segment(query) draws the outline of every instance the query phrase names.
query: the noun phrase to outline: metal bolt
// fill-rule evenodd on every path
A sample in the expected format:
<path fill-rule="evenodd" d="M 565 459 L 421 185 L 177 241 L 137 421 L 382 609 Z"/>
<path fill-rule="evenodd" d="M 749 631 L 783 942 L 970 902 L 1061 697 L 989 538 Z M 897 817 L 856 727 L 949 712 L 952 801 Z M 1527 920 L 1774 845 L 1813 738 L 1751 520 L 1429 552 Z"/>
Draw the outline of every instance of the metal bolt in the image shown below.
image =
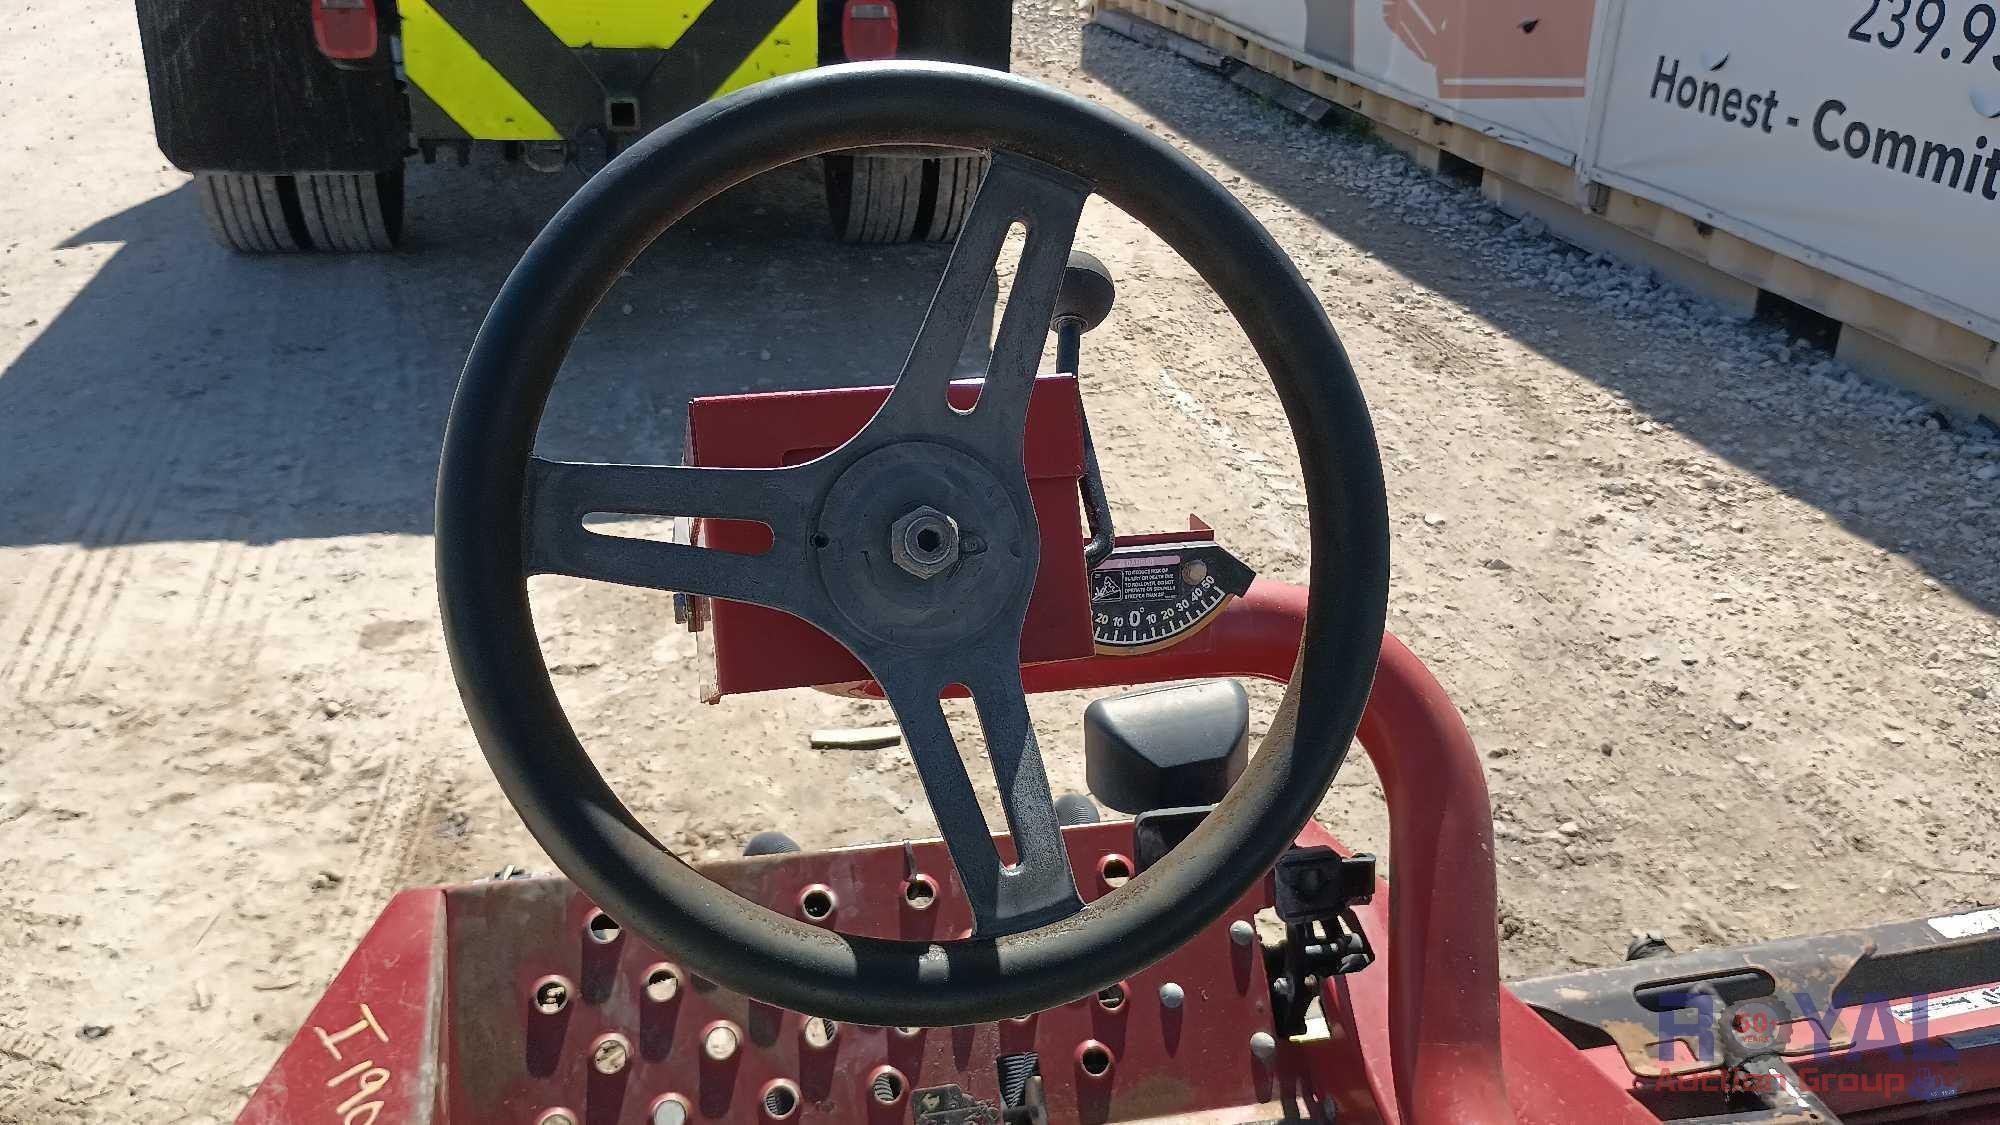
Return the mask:
<path fill-rule="evenodd" d="M 1207 564 L 1199 559 L 1188 562 L 1182 569 L 1182 579 L 1189 586 L 1199 585 L 1209 572 Z"/>
<path fill-rule="evenodd" d="M 537 1125 L 576 1125 L 575 1117 L 566 1110 L 558 1109 L 551 1109 L 542 1114 L 537 1120 Z"/>
<path fill-rule="evenodd" d="M 1259 1031 L 1251 1035 L 1249 1043 L 1251 1053 L 1260 1062 L 1268 1064 L 1272 1061 L 1276 1053 L 1276 1041 L 1269 1032 Z"/>
<path fill-rule="evenodd" d="M 703 1037 L 703 1049 L 708 1058 L 717 1062 L 726 1061 L 736 1053 L 740 1042 L 740 1036 L 733 1025 L 726 1022 L 720 1022 L 708 1028 Z"/>
<path fill-rule="evenodd" d="M 1159 999 L 1162 1006 L 1168 1009 L 1178 1009 L 1182 1007 L 1185 998 L 1183 988 L 1176 983 L 1168 982 L 1161 985 L 1159 989 Z"/>
<path fill-rule="evenodd" d="M 888 1066 L 880 1066 L 873 1072 L 869 1086 L 872 1098 L 880 1105 L 894 1105 L 902 1099 L 907 1087 L 907 1080 L 899 1070 Z"/>
<path fill-rule="evenodd" d="M 622 1035 L 611 1033 L 600 1038 L 594 1047 L 592 1061 L 593 1068 L 599 1073 L 608 1076 L 621 1072 L 628 1063 L 630 1050 L 629 1043 Z"/>
<path fill-rule="evenodd" d="M 691 1118 L 688 1104 L 677 1096 L 670 1095 L 662 1100 L 653 1108 L 650 1125 L 687 1125 Z"/>
<path fill-rule="evenodd" d="M 890 549 L 893 562 L 907 572 L 922 579 L 928 579 L 948 569 L 957 562 L 961 552 L 959 527 L 951 517 L 929 506 L 919 506 L 895 522 L 890 531 Z"/>
<path fill-rule="evenodd" d="M 1229 934 L 1233 943 L 1240 946 L 1249 946 L 1255 938 L 1255 930 L 1253 924 L 1246 920 L 1237 920 L 1230 925 Z"/>

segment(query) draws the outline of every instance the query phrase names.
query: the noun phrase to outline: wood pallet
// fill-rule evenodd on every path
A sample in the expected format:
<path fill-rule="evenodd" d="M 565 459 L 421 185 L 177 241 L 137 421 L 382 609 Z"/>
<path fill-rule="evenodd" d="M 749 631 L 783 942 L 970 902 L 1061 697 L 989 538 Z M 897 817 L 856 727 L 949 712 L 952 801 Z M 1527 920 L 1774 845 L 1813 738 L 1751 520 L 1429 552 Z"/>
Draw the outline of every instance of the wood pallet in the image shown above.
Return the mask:
<path fill-rule="evenodd" d="M 1295 57 L 1217 17 L 1157 0 L 1092 0 L 1093 18 L 1109 29 L 1236 73 L 1239 82 L 1316 121 L 1332 106 L 1366 120 L 1380 139 L 1436 173 L 1451 159 L 1477 166 L 1482 193 L 1510 215 L 1534 215 L 1565 241 L 1656 272 L 1728 309 L 1748 316 L 1767 292 L 1825 316 L 1840 324 L 1836 357 L 1863 372 L 1970 411 L 2000 418 L 2000 346 L 1986 336 L 1657 203 L 1604 184 L 1581 182 L 1572 165 L 1446 119 Z"/>

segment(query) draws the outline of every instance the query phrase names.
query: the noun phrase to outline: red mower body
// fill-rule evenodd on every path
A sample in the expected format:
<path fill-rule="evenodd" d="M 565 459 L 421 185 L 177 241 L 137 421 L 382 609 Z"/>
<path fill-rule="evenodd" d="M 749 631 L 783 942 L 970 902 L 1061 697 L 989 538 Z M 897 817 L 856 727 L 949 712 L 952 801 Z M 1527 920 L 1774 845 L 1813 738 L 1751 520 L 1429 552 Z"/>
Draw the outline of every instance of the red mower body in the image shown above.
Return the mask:
<path fill-rule="evenodd" d="M 1716 1016 L 1763 1026 L 1777 1056 L 1840 1122 L 2000 1122 L 2000 910 L 1727 950 L 1692 952 L 1504 986 L 1499 979 L 1493 824 L 1479 756 L 1457 711 L 1417 656 L 1388 636 L 1358 737 L 1383 785 L 1396 873 L 1352 912 L 1375 955 L 1363 968 L 1325 978 L 1303 1032 L 1283 1033 L 1274 1022 L 1275 961 L 1257 917 L 1276 901 L 1273 875 L 1184 947 L 1106 991 L 1016 1020 L 961 1028 L 833 1027 L 702 980 L 607 919 L 565 878 L 507 879 L 405 892 L 390 904 L 239 1118 L 240 1125 L 598 1125 L 688 1122 L 998 1125 L 1004 1122 L 1339 1122 L 1345 1125 L 1616 1125 L 1685 1120 L 1833 1125 L 1818 1109 L 1742 1111 L 1740 1078 L 1713 1042 Z M 1045 376 L 1032 399 L 1026 454 L 1043 553 L 1022 656 L 1029 692 L 1227 676 L 1286 681 L 1296 662 L 1307 600 L 1303 588 L 1258 581 L 1185 642 L 1141 655 L 1093 655 L 1077 486 L 1083 460 L 1075 379 Z M 971 919 L 943 844 L 930 840 L 729 860 L 703 868 L 723 891 L 845 933 L 916 940 L 957 938 Z M 811 459 L 860 430 L 885 393 L 881 388 L 706 398 L 690 406 L 689 459 L 704 465 L 773 466 Z M 701 621 L 714 640 L 716 693 L 865 684 L 867 672 L 842 648 L 796 618 L 757 607 L 717 603 Z M 1115 821 L 1063 832 L 1086 904 L 1143 875 L 1136 825 Z M 1039 1116 L 1008 1107 L 1004 1059 L 1036 1058 Z M 755 551 L 762 527 L 707 520 L 694 534 L 707 545 Z M 1354 853 L 1316 822 L 1296 843 Z M 1730 1007 L 1706 1009 L 1703 988 Z"/>

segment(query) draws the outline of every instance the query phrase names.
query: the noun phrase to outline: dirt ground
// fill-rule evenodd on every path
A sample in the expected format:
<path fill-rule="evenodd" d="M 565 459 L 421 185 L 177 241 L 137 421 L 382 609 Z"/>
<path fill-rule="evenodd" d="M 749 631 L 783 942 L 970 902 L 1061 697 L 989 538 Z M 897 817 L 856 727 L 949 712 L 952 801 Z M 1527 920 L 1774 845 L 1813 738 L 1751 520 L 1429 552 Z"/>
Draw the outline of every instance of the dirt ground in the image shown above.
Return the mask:
<path fill-rule="evenodd" d="M 230 256 L 207 241 L 190 188 L 154 147 L 131 7 L 111 0 L 27 0 L 0 52 L 0 549 L 0 1122 L 227 1121 L 395 889 L 546 864 L 487 774 L 442 657 L 431 569 L 431 489 L 445 410 L 466 346 L 508 267 L 577 179 L 500 166 L 413 169 L 409 249 L 392 257 L 268 261 Z M 1685 294 L 1563 247 L 1354 134 L 1308 126 L 1187 62 L 1089 28 L 1067 7 L 1018 7 L 1016 68 L 1117 109 L 1183 147 L 1260 215 L 1325 300 L 1370 393 L 1389 477 L 1396 541 L 1390 621 L 1452 691 L 1485 751 L 1500 838 L 1505 971 L 1514 976 L 1616 960 L 1632 929 L 1659 929 L 1682 948 L 1930 914 L 2000 900 L 2000 692 L 1999 434 L 1857 381 L 1780 326 L 1733 323 Z M 596 459 L 674 459 L 691 394 L 886 380 L 895 370 L 944 259 L 940 247 L 855 250 L 828 241 L 812 171 L 800 168 L 724 198 L 643 258 L 577 346 L 542 434 L 545 453 Z M 659 594 L 537 579 L 536 615 L 571 718 L 630 803 L 677 849 L 713 857 L 774 826 L 815 847 L 932 832 L 913 771 L 900 754 L 811 751 L 810 728 L 888 720 L 883 707 L 800 693 L 697 705 L 694 649 Z M 1123 530 L 1173 526 L 1192 509 L 1266 576 L 1301 577 L 1303 504 L 1280 411 L 1241 336 L 1183 264 L 1121 214 L 1093 202 L 1078 239 L 1118 275 L 1119 307 L 1085 345 L 1086 396 Z M 1386 844 L 1378 792 L 1359 754 L 1324 803 L 1326 821 L 1357 846 Z M 1081 788 L 1077 697 L 1037 699 L 1036 719 L 1058 788 Z"/>

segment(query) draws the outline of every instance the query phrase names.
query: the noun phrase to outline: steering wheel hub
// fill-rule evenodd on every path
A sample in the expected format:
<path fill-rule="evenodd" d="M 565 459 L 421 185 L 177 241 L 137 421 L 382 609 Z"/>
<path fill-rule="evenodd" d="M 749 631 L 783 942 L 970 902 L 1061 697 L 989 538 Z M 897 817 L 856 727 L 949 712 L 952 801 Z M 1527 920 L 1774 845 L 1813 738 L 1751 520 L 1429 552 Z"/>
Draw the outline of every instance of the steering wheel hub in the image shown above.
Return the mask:
<path fill-rule="evenodd" d="M 977 458 L 933 441 L 896 442 L 862 456 L 837 477 L 821 510 L 814 542 L 819 572 L 828 597 L 854 629 L 885 645 L 921 650 L 959 646 L 989 630 L 1010 611 L 1024 611 L 1034 581 L 1037 557 L 1032 535 L 1033 511 L 1018 509 L 1015 491 Z"/>

